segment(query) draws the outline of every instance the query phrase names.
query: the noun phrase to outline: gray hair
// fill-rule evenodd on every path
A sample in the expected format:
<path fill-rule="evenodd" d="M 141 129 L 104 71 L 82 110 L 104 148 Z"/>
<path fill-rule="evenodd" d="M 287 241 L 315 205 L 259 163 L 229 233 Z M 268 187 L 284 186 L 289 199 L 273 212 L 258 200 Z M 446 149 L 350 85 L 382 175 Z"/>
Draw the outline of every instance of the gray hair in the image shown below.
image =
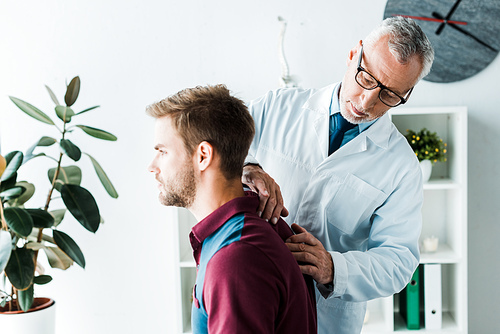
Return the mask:
<path fill-rule="evenodd" d="M 421 59 L 422 69 L 417 81 L 421 80 L 424 77 L 430 72 L 434 58 L 434 50 L 429 40 L 425 34 L 413 19 L 397 16 L 386 19 L 374 30 L 367 36 L 364 42 L 366 44 L 373 44 L 381 38 L 385 36 L 389 35 L 389 39 L 388 44 L 390 52 L 394 55 L 399 63 L 404 64 L 408 62 L 413 56 L 417 56 Z"/>

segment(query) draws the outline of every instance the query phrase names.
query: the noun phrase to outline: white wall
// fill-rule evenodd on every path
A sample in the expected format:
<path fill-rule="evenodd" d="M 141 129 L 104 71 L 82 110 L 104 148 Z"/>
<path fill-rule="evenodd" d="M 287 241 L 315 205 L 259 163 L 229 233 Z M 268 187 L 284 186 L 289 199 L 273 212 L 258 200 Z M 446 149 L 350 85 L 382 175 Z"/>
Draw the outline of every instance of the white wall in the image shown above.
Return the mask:
<path fill-rule="evenodd" d="M 87 270 L 75 267 L 65 272 L 50 270 L 55 280 L 38 292 L 55 297 L 58 305 L 57 333 L 173 333 L 179 313 L 174 304 L 175 289 L 172 271 L 173 257 L 170 211 L 158 204 L 155 184 L 145 169 L 153 155 L 152 142 L 153 121 L 144 115 L 145 106 L 187 87 L 202 84 L 226 83 L 241 99 L 252 99 L 278 86 L 280 70 L 277 52 L 280 15 L 288 21 L 285 48 L 292 74 L 299 76 L 302 87 L 320 87 L 342 79 L 348 50 L 382 20 L 385 0 L 345 1 L 289 0 L 285 1 L 131 0 L 1 0 L 0 5 L 0 132 L 3 153 L 16 149 L 24 150 L 42 135 L 53 134 L 51 128 L 33 120 L 16 109 L 6 96 L 11 95 L 27 100 L 51 115 L 53 106 L 43 86 L 48 84 L 62 101 L 65 81 L 78 74 L 82 80 L 81 96 L 75 107 L 79 110 L 97 104 L 102 107 L 81 119 L 82 123 L 108 130 L 120 137 L 117 143 L 104 142 L 76 134 L 75 141 L 100 162 L 115 184 L 121 197 L 114 201 L 106 195 L 88 162 L 83 160 L 84 184 L 97 199 L 106 222 L 94 237 L 73 221 L 64 222 L 64 229 L 76 239 L 87 258 Z M 497 143 L 500 132 L 496 126 L 500 121 L 497 77 L 500 73 L 500 57 L 485 70 L 469 80 L 451 84 L 437 84 L 422 82 L 414 92 L 408 106 L 432 106 L 467 105 L 470 111 L 469 122 L 469 308 L 471 333 L 493 333 L 497 323 L 497 301 L 500 297 L 494 278 L 500 277 L 500 267 L 495 245 L 500 231 L 497 212 L 500 181 L 498 169 L 500 157 Z M 49 163 L 40 159 L 22 171 L 25 179 L 44 175 Z M 31 205 L 42 205 L 46 183 L 40 183 L 38 196 Z"/>

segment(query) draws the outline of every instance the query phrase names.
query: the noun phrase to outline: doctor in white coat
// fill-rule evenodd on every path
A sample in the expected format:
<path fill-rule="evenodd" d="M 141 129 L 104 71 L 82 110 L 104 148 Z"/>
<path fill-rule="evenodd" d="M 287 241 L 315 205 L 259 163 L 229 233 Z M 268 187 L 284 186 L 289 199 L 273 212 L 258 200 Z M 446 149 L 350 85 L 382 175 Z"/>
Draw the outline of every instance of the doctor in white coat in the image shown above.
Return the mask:
<path fill-rule="evenodd" d="M 391 295 L 404 288 L 419 262 L 418 238 L 421 230 L 422 178 L 417 159 L 405 139 L 397 130 L 386 113 L 392 107 L 405 103 L 417 82 L 429 72 L 433 59 L 433 50 L 427 37 L 412 20 L 399 17 L 387 19 L 376 29 L 349 51 L 347 59 L 347 70 L 342 81 L 319 90 L 283 89 L 272 91 L 248 105 L 256 126 L 256 132 L 244 170 L 242 181 L 261 195 L 261 205 L 259 210 L 264 218 L 275 221 L 281 213 L 297 234 L 286 243 L 299 263 L 303 273 L 312 275 L 317 283 L 317 304 L 319 333 L 360 333 L 368 300 Z M 330 138 L 337 122 L 332 116 L 338 113 L 354 127 L 344 133 L 340 148 L 329 155 Z"/>

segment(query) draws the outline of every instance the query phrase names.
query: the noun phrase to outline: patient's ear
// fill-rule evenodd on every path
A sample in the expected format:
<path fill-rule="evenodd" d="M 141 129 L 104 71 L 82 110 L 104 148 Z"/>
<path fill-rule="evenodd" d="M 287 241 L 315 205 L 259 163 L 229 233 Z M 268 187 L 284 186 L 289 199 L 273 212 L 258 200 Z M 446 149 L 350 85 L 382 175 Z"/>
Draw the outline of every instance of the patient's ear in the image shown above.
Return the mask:
<path fill-rule="evenodd" d="M 195 156 L 196 161 L 195 162 L 197 166 L 199 171 L 204 171 L 213 163 L 214 155 L 214 150 L 213 146 L 209 143 L 205 141 L 202 141 L 198 146 L 196 151 Z"/>

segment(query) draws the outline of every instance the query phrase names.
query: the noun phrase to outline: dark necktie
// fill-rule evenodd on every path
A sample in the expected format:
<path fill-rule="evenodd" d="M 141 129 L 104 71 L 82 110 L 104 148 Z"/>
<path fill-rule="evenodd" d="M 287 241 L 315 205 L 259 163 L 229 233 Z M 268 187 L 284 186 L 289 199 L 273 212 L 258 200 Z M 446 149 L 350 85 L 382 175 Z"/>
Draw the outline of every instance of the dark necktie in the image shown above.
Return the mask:
<path fill-rule="evenodd" d="M 336 151 L 341 145 L 345 132 L 355 127 L 356 125 L 349 122 L 343 118 L 339 111 L 330 117 L 330 134 L 329 151 L 329 155 Z"/>

